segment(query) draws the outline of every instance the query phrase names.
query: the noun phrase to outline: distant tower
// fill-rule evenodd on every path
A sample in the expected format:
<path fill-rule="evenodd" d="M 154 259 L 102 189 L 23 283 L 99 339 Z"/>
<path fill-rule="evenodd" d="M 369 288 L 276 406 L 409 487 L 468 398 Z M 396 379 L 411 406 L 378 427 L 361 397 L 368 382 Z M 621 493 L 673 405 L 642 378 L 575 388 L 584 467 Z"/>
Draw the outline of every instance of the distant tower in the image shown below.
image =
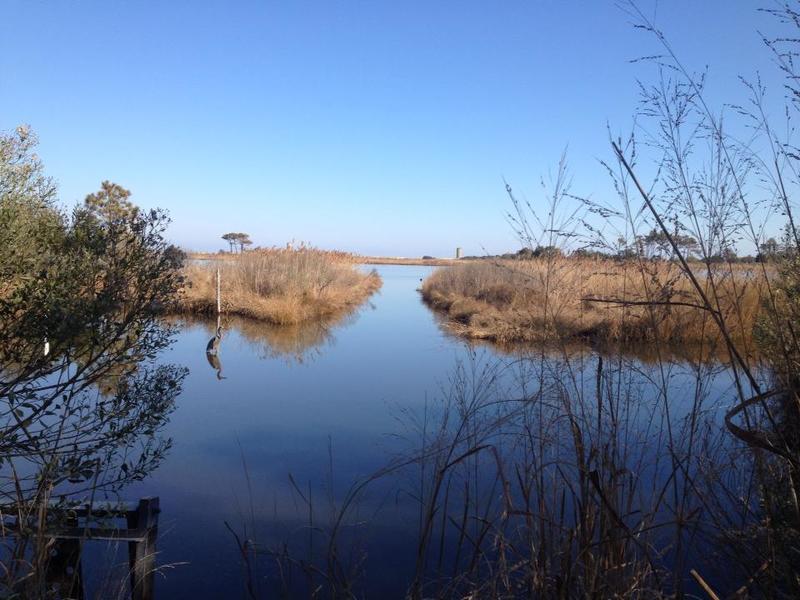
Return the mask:
<path fill-rule="evenodd" d="M 460 259 L 462 250 L 461 247 L 457 247 L 456 249 L 455 256 L 456 259 Z"/>

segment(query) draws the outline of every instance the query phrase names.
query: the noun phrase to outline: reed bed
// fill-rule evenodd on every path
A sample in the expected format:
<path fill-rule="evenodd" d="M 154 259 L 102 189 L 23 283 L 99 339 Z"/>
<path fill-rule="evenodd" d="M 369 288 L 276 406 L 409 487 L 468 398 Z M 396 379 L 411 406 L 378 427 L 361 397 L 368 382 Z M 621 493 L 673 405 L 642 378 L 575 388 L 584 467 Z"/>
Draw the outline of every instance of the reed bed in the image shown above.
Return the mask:
<path fill-rule="evenodd" d="M 226 261 L 190 265 L 185 268 L 186 283 L 180 306 L 181 312 L 193 314 L 214 314 L 216 310 L 216 270 L 220 269 L 222 306 L 223 313 L 261 320 L 279 325 L 291 325 L 352 310 L 380 288 L 382 282 L 376 272 L 364 273 L 346 255 L 303 246 L 299 248 L 277 248 L 248 252 Z"/>
<path fill-rule="evenodd" d="M 669 261 L 628 260 L 620 261 L 595 258 L 553 257 L 518 261 L 498 260 L 475 261 L 436 271 L 422 283 L 422 296 L 429 305 L 445 313 L 447 329 L 467 337 L 504 342 L 540 342 L 554 339 L 585 338 L 600 342 L 641 342 L 662 341 L 692 343 L 718 339 L 719 334 L 708 311 L 702 309 L 698 295 L 677 264 Z M 699 269 L 702 284 L 708 287 L 711 273 L 716 288 L 718 307 L 738 339 L 749 340 L 761 305 L 766 280 L 754 265 L 720 264 Z"/>
<path fill-rule="evenodd" d="M 228 260 L 235 261 L 245 254 L 249 255 L 272 254 L 277 251 L 289 251 L 293 250 L 298 251 L 312 250 L 338 262 L 350 262 L 357 263 L 362 262 L 359 256 L 348 252 L 336 250 L 326 250 L 318 249 L 305 242 L 295 243 L 293 240 L 282 247 L 257 247 L 250 249 L 243 253 L 222 251 L 216 252 L 207 252 L 187 251 L 187 257 L 191 260 Z"/>

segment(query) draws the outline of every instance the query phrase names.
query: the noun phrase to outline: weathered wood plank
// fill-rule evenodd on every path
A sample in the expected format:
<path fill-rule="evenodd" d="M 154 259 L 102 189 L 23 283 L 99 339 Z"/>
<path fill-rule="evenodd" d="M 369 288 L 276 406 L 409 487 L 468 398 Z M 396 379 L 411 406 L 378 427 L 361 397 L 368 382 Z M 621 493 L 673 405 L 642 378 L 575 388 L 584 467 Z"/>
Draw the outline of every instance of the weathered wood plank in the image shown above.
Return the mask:
<path fill-rule="evenodd" d="M 65 527 L 61 528 L 48 528 L 43 532 L 42 536 L 56 539 L 79 540 L 95 540 L 99 541 L 106 540 L 116 541 L 143 542 L 147 537 L 147 531 L 136 528 L 132 529 L 128 528 L 105 528 L 83 527 Z M 7 525 L 5 527 L 5 536 L 0 535 L 0 537 L 6 537 L 10 535 L 19 535 L 19 528 L 15 525 Z M 35 533 L 35 530 L 30 530 Z"/>
<path fill-rule="evenodd" d="M 84 502 L 73 504 L 64 504 L 62 501 L 52 500 L 48 503 L 48 510 L 53 510 L 73 514 L 79 517 L 83 517 L 91 515 L 105 516 L 106 515 L 114 515 L 125 516 L 129 513 L 134 512 L 138 509 L 138 503 L 126 501 L 96 501 L 92 503 Z M 2 504 L 0 507 L 0 512 L 7 516 L 13 516 L 17 514 L 20 507 L 16 504 Z"/>

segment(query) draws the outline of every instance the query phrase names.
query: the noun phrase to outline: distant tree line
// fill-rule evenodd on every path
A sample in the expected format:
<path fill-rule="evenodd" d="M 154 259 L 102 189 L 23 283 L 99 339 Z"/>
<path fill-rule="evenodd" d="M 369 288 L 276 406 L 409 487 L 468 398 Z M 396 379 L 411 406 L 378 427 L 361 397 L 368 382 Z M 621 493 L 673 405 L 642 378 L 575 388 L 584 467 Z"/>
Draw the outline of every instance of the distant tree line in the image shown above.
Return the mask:
<path fill-rule="evenodd" d="M 632 243 L 625 243 L 624 239 L 620 238 L 616 251 L 589 247 L 576 249 L 568 253 L 555 246 L 545 246 L 525 247 L 513 253 L 477 256 L 465 256 L 462 260 L 498 259 L 507 260 L 529 260 L 546 257 L 568 256 L 582 258 L 626 260 L 639 257 L 654 261 L 675 259 L 674 250 L 666 234 L 653 228 L 648 234 L 637 236 Z M 749 263 L 770 262 L 794 257 L 794 246 L 790 241 L 780 242 L 772 236 L 759 245 L 759 252 L 755 255 L 739 256 L 733 248 L 727 247 L 718 252 L 701 259 L 701 247 L 693 236 L 677 233 L 670 235 L 680 251 L 690 262 L 698 261 L 714 263 L 730 262 Z"/>
<path fill-rule="evenodd" d="M 230 232 L 221 236 L 223 240 L 229 242 L 230 252 L 243 252 L 245 247 L 249 246 L 253 243 L 250 239 L 249 234 L 240 232 Z"/>

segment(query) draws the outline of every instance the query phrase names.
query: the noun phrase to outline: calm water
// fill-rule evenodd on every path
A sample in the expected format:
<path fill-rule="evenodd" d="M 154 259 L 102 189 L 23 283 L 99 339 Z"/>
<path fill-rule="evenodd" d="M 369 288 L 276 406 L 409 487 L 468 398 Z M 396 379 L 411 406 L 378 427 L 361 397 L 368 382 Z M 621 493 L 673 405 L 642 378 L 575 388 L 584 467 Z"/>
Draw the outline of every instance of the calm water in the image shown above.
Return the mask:
<path fill-rule="evenodd" d="M 243 596 L 243 568 L 234 538 L 225 525 L 267 547 L 287 538 L 306 540 L 310 531 L 306 526 L 307 512 L 288 478 L 291 473 L 299 488 L 323 507 L 339 501 L 352 482 L 369 475 L 410 444 L 410 420 L 424 413 L 426 404 L 445 393 L 456 364 L 469 359 L 469 347 L 442 332 L 433 313 L 422 304 L 417 289 L 430 268 L 385 265 L 378 269 L 384 281 L 382 290 L 356 314 L 333 325 L 282 329 L 231 320 L 222 342 L 220 365 L 210 366 L 204 351 L 213 330 L 213 323 L 187 323 L 164 361 L 185 365 L 191 369 L 177 407 L 163 435 L 173 438 L 173 446 L 166 460 L 149 478 L 123 491 L 129 500 L 149 494 L 160 496 L 159 565 L 169 565 L 157 579 L 157 598 L 218 598 Z M 400 492 L 403 481 L 388 479 L 377 483 L 358 508 L 365 525 L 357 537 L 368 549 L 366 568 L 369 596 L 401 597 L 413 566 L 418 512 L 413 502 Z M 686 369 L 678 365 L 666 373 L 675 388 L 694 386 Z M 725 398 L 730 381 L 723 371 L 710 380 L 714 396 Z M 267 598 L 279 575 L 266 567 L 259 574 Z M 492 349 L 481 349 L 483 362 L 495 358 Z M 124 562 L 126 554 L 121 548 L 115 560 Z M 518 374 L 516 365 L 506 370 Z"/>
<path fill-rule="evenodd" d="M 379 268 L 384 287 L 356 315 L 325 330 L 313 327 L 283 333 L 262 325 L 262 331 L 242 331 L 234 320 L 224 338 L 221 351 L 222 381 L 206 360 L 205 348 L 212 331 L 208 325 L 187 325 L 164 360 L 189 366 L 190 372 L 177 409 L 164 433 L 175 441 L 167 461 L 143 484 L 126 490 L 126 496 L 159 495 L 161 503 L 159 551 L 161 564 L 188 562 L 169 571 L 158 583 L 159 598 L 217 598 L 242 588 L 241 563 L 232 534 L 225 528 L 225 520 L 235 528 L 251 524 L 250 497 L 254 498 L 256 527 L 268 534 L 275 524 L 303 526 L 302 515 L 295 506 L 288 475 L 321 496 L 328 485 L 331 453 L 334 465 L 334 488 L 344 491 L 351 482 L 380 468 L 402 442 L 390 435 L 405 430 L 398 418 L 403 409 L 420 410 L 428 397 L 439 393 L 456 361 L 466 353 L 463 345 L 441 333 L 433 314 L 424 307 L 416 290 L 431 270 L 425 267 L 387 266 Z M 393 582 L 384 580 L 387 588 L 397 590 Z M 400 533 L 409 524 L 397 523 Z M 372 558 L 377 560 L 379 550 L 372 549 Z M 247 475 L 253 492 L 248 493 Z"/>

